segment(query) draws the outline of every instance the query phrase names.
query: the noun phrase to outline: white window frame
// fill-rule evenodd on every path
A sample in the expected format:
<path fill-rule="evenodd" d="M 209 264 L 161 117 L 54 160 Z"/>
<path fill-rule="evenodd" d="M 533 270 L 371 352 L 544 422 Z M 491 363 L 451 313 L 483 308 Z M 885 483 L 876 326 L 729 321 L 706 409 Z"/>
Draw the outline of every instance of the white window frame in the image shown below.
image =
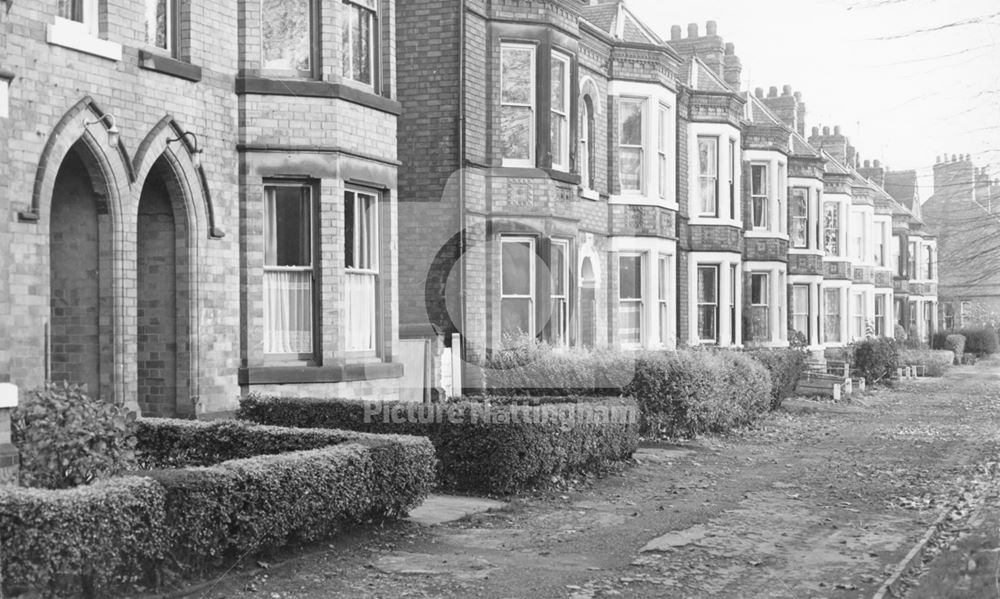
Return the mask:
<path fill-rule="evenodd" d="M 566 172 L 570 171 L 570 146 L 571 136 L 570 132 L 571 100 L 571 56 L 554 50 L 551 57 L 552 72 L 556 71 L 556 63 L 561 63 L 560 68 L 563 73 L 563 111 L 556 110 L 554 106 L 550 106 L 550 141 L 553 136 L 551 130 L 561 118 L 562 126 L 559 133 L 561 151 L 558 156 L 552 151 L 552 168 L 558 170 Z M 554 77 L 550 77 L 550 86 L 554 80 Z"/>
<path fill-rule="evenodd" d="M 673 345 L 670 322 L 670 300 L 673 295 L 671 287 L 672 278 L 672 266 L 673 256 L 666 254 L 658 254 L 657 259 L 657 309 L 659 324 L 659 341 L 662 346 L 668 347 Z"/>
<path fill-rule="evenodd" d="M 844 215 L 844 203 L 835 199 L 825 199 L 822 204 L 822 228 L 823 232 L 822 247 L 825 256 L 829 258 L 841 258 L 844 254 L 844 229 L 843 225 Z M 827 217 L 827 206 L 835 206 L 837 211 L 836 235 L 837 243 L 837 251 L 832 254 L 827 246 L 827 233 L 830 229 Z"/>
<path fill-rule="evenodd" d="M 738 156 L 738 148 L 737 139 L 729 138 L 729 186 L 730 208 L 730 218 L 735 219 L 738 212 L 737 205 L 737 200 L 740 196 L 736 188 L 736 179 L 737 169 L 740 164 Z"/>
<path fill-rule="evenodd" d="M 77 23 L 82 32 L 94 37 L 99 37 L 99 0 L 70 0 L 70 15 L 66 16 L 62 15 L 57 15 L 57 19 L 70 23 Z"/>
<path fill-rule="evenodd" d="M 664 200 L 667 200 L 670 192 L 669 179 L 669 162 L 668 160 L 669 148 L 670 107 L 661 102 L 658 107 L 657 134 L 657 156 L 658 190 L 659 197 Z"/>
<path fill-rule="evenodd" d="M 552 270 L 552 261 L 550 256 L 550 279 L 552 283 L 550 290 L 550 302 L 551 306 L 550 323 L 550 337 L 553 345 L 566 348 L 570 343 L 570 275 L 569 271 L 571 259 L 569 240 L 551 240 L 550 254 L 555 255 L 554 249 L 559 248 L 562 253 L 562 272 L 558 273 Z M 562 293 L 557 293 L 554 285 L 557 276 L 562 285 Z"/>
<path fill-rule="evenodd" d="M 265 299 L 262 303 L 264 307 L 263 325 L 264 353 L 269 356 L 293 356 L 300 359 L 314 358 L 316 345 L 316 270 L 317 266 L 315 246 L 316 238 L 316 218 L 315 214 L 316 198 L 316 188 L 312 184 L 287 181 L 269 181 L 264 184 L 263 235 L 267 235 L 270 229 L 269 222 L 272 216 L 268 211 L 272 190 L 283 188 L 297 189 L 306 193 L 308 200 L 307 214 L 309 219 L 308 226 L 311 237 L 309 245 L 309 266 L 292 266 L 268 265 L 265 251 L 263 270 L 263 276 L 267 277 L 268 273 L 308 273 L 310 288 L 309 319 L 310 319 L 308 348 L 302 347 L 299 351 L 283 352 L 269 351 L 266 340 L 266 331 L 268 327 L 268 312 Z M 265 248 L 268 242 L 264 239 Z"/>
<path fill-rule="evenodd" d="M 844 341 L 843 328 L 843 319 L 844 315 L 843 304 L 844 289 L 840 287 L 828 287 L 822 289 L 822 303 L 821 305 L 823 317 L 823 340 L 824 344 L 842 344 Z M 827 301 L 831 294 L 836 294 L 836 301 L 833 305 L 837 307 L 837 312 L 832 315 L 829 309 L 831 304 Z M 836 330 L 832 331 L 830 326 L 830 318 L 836 316 Z M 835 332 L 835 337 L 831 334 Z"/>
<path fill-rule="evenodd" d="M 647 254 L 643 252 L 620 252 L 618 256 L 618 292 L 619 312 L 620 316 L 625 314 L 624 304 L 635 304 L 638 309 L 639 321 L 638 325 L 639 335 L 639 340 L 624 340 L 624 330 L 621 319 L 619 317 L 617 338 L 621 347 L 627 349 L 637 349 L 643 347 L 647 335 L 645 330 L 647 319 L 645 314 L 648 273 Z M 621 276 L 622 259 L 635 259 L 638 258 L 639 270 L 639 286 L 640 298 L 626 298 L 622 297 Z"/>
<path fill-rule="evenodd" d="M 771 288 L 771 278 L 769 272 L 751 272 L 750 277 L 751 281 L 749 302 L 751 310 L 751 319 L 753 316 L 754 308 L 763 308 L 763 312 L 766 316 L 764 324 L 764 329 L 766 332 L 766 338 L 762 339 L 754 337 L 753 341 L 758 342 L 769 342 L 773 341 L 771 327 L 771 306 L 770 302 Z M 755 301 L 753 293 L 754 286 L 753 282 L 755 278 L 760 278 L 764 279 L 758 287 L 762 296 Z"/>
<path fill-rule="evenodd" d="M 903 260 L 902 247 L 903 249 L 902 237 L 898 235 L 892 235 L 891 242 L 892 266 L 895 275 L 902 277 L 907 275 L 905 271 L 906 265 Z"/>
<path fill-rule="evenodd" d="M 148 46 L 169 54 L 171 56 L 175 56 L 177 49 L 176 31 L 177 9 L 177 0 L 163 0 L 166 4 L 165 34 L 166 46 L 160 46 L 155 43 L 155 29 L 153 32 L 154 38 L 151 42 L 148 38 L 144 43 Z M 149 11 L 161 0 L 144 0 L 145 4 L 144 25 L 144 34 L 148 36 L 151 33 L 150 28 L 150 16 Z M 155 19 L 155 14 L 151 16 Z"/>
<path fill-rule="evenodd" d="M 696 288 L 695 293 L 696 304 L 695 325 L 696 334 L 700 343 L 720 343 L 721 339 L 721 280 L 721 265 L 717 264 L 698 264 L 696 268 L 695 279 Z M 708 301 L 703 301 L 700 295 L 701 287 L 700 283 L 701 273 L 702 269 L 714 271 L 714 275 L 712 279 L 714 283 L 714 302 Z M 714 306 L 714 338 L 703 338 L 701 335 L 701 319 L 702 307 Z"/>
<path fill-rule="evenodd" d="M 503 235 L 500 241 L 501 246 L 500 259 L 500 300 L 501 328 L 502 325 L 503 301 L 508 299 L 517 300 L 529 300 L 529 330 L 522 333 L 534 338 L 537 333 L 536 319 L 537 305 L 537 277 L 536 273 L 537 253 L 536 239 L 532 237 L 520 236 L 509 236 Z M 506 294 L 503 285 L 503 247 L 505 243 L 520 244 L 528 244 L 529 294 Z"/>
<path fill-rule="evenodd" d="M 631 195 L 642 195 L 646 193 L 648 182 L 647 154 L 648 132 L 648 99 L 643 97 L 623 96 L 619 98 L 618 138 L 619 142 L 619 181 L 622 194 Z M 622 141 L 623 136 L 624 118 L 625 112 L 623 108 L 625 104 L 638 104 L 641 121 L 639 129 L 641 136 L 640 145 L 626 144 Z M 639 188 L 626 188 L 623 182 L 622 169 L 623 161 L 621 157 L 624 149 L 633 150 L 638 149 L 640 158 Z"/>
<path fill-rule="evenodd" d="M 363 288 L 370 288 L 372 294 L 371 301 L 373 308 L 355 313 L 352 309 L 351 302 L 345 299 L 345 333 L 346 350 L 350 352 L 379 352 L 381 308 L 379 304 L 381 279 L 380 274 L 380 254 L 381 246 L 380 213 L 381 195 L 376 191 L 352 187 L 347 187 L 344 193 L 345 207 L 347 202 L 353 202 L 353 238 L 347 238 L 347 230 L 345 226 L 345 244 L 352 243 L 353 264 L 348 264 L 345 257 L 345 283 L 348 299 L 355 284 Z M 370 315 L 369 330 L 361 335 L 363 339 L 366 335 L 370 341 L 366 343 L 362 343 L 351 335 L 351 323 L 359 322 L 366 313 Z M 366 202 L 371 203 L 367 211 L 358 210 Z M 366 213 L 371 219 L 366 223 L 363 218 Z"/>
<path fill-rule="evenodd" d="M 888 322 L 887 315 L 887 307 L 889 298 L 888 294 L 880 293 L 876 293 L 874 300 L 874 309 L 873 318 L 876 337 L 884 337 L 888 336 L 887 326 Z M 880 302 L 881 304 L 881 315 L 880 312 Z"/>
<path fill-rule="evenodd" d="M 793 329 L 802 334 L 811 342 L 812 337 L 811 324 L 811 305 L 812 285 L 796 283 L 791 285 L 792 289 L 791 297 L 792 301 L 792 319 Z M 796 297 L 796 292 L 805 290 L 804 306 L 800 304 Z M 805 324 L 804 330 L 798 327 L 800 318 L 804 320 Z M 804 308 L 805 312 L 800 311 Z"/>
<path fill-rule="evenodd" d="M 851 292 L 851 299 L 850 311 L 851 321 L 851 336 L 853 340 L 865 339 L 867 318 L 865 307 L 865 294 L 862 292 Z"/>
<path fill-rule="evenodd" d="M 919 241 L 915 239 L 911 239 L 909 242 L 908 276 L 910 280 L 920 280 L 920 249 L 921 245 Z"/>
<path fill-rule="evenodd" d="M 787 231 L 786 222 L 787 214 L 785 198 L 788 184 L 786 164 L 782 162 L 778 162 L 776 172 L 777 179 L 774 192 L 776 207 L 773 216 L 776 222 L 775 224 L 777 233 L 783 235 Z"/>
<path fill-rule="evenodd" d="M 771 206 L 771 197 L 770 164 L 766 162 L 752 162 L 750 166 L 751 170 L 750 192 L 751 206 L 751 225 L 753 230 L 761 231 L 771 229 L 771 222 L 770 218 Z M 763 191 L 753 189 L 755 179 L 754 174 L 755 169 L 763 169 L 763 175 L 760 179 L 764 187 Z M 763 214 L 759 215 L 757 211 L 758 201 L 763 200 Z"/>
<path fill-rule="evenodd" d="M 535 44 L 521 43 L 503 42 L 501 46 L 500 65 L 500 108 L 501 114 L 505 105 L 520 108 L 528 108 L 530 112 L 528 139 L 528 159 L 502 157 L 502 164 L 506 167 L 534 167 L 536 163 L 537 123 L 537 48 Z M 503 54 L 508 51 L 530 51 L 530 76 L 531 84 L 530 100 L 528 104 L 505 102 L 504 97 Z M 502 138 L 502 119 L 500 125 Z"/>
<path fill-rule="evenodd" d="M 341 72 L 342 78 L 347 81 L 371 88 L 377 92 L 379 81 L 379 39 L 379 13 L 377 0 L 342 0 L 342 5 L 346 7 L 348 14 L 344 15 L 341 30 Z M 365 11 L 370 20 L 369 29 L 369 40 L 370 55 L 368 55 L 370 80 L 366 81 L 355 78 L 353 72 L 353 51 L 354 45 L 352 37 L 354 31 L 350 26 L 349 11 Z M 351 64 L 351 72 L 345 72 L 344 63 Z"/>
<path fill-rule="evenodd" d="M 790 219 L 789 226 L 790 248 L 798 250 L 806 250 L 810 248 L 811 231 L 810 222 L 811 207 L 810 196 L 810 188 L 801 186 L 793 186 L 789 198 L 789 209 Z M 799 216 L 794 214 L 793 203 L 796 201 L 795 196 L 798 191 L 805 192 L 805 216 Z M 796 223 L 800 222 L 804 219 L 805 242 L 804 245 L 797 245 L 793 232 L 796 228 Z"/>
<path fill-rule="evenodd" d="M 720 218 L 721 200 L 720 202 L 721 190 L 719 184 L 719 175 L 720 157 L 719 153 L 720 137 L 715 135 L 698 135 L 696 139 L 696 153 L 697 159 L 696 172 L 698 184 L 697 191 L 698 202 L 697 211 L 698 216 L 702 218 Z M 714 143 L 714 173 L 710 172 L 703 173 L 700 157 L 701 155 L 701 145 L 703 141 Z M 706 198 L 702 197 L 701 191 L 703 181 L 710 181 L 714 182 L 715 193 L 714 208 L 711 212 L 705 210 L 705 204 Z"/>
<path fill-rule="evenodd" d="M 581 98 L 579 108 L 580 130 L 578 135 L 579 155 L 578 161 L 582 187 L 587 190 L 594 190 L 595 184 L 591 162 L 591 150 L 592 138 L 591 123 L 595 122 L 594 105 L 593 99 L 589 95 L 585 95 Z"/>
<path fill-rule="evenodd" d="M 0 78 L 0 118 L 9 118 L 9 92 L 10 82 L 8 79 Z"/>

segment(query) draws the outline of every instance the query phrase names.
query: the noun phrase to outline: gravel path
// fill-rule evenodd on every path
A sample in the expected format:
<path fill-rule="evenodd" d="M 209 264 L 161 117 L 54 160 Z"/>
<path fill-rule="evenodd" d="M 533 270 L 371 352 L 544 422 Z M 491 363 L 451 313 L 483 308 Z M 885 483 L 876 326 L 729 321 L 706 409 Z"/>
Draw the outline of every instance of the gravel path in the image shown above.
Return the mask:
<path fill-rule="evenodd" d="M 1000 362 L 985 362 L 973 367 L 954 368 L 945 378 L 903 382 L 894 389 L 874 391 L 847 405 L 793 400 L 757 428 L 734 435 L 704 438 L 684 445 L 653 444 L 639 449 L 635 464 L 616 475 L 594 482 L 581 481 L 576 489 L 516 500 L 504 510 L 429 529 L 405 522 L 380 530 L 365 530 L 276 564 L 248 564 L 192 598 L 320 598 L 474 597 L 478 599 L 536 597 L 587 599 L 594 597 L 795 597 L 870 597 L 938 515 L 964 494 L 991 485 L 1000 443 Z"/>

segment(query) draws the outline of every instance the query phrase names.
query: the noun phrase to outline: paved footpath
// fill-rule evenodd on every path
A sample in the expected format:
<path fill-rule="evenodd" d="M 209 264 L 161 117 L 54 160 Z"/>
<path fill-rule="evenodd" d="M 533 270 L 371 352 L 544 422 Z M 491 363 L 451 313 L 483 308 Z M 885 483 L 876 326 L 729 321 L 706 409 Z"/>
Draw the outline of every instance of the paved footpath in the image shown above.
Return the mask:
<path fill-rule="evenodd" d="M 594 597 L 805 598 L 871 597 L 937 518 L 965 492 L 966 499 L 992 488 L 1000 440 L 1000 362 L 985 362 L 973 367 L 954 368 L 945 378 L 902 382 L 895 389 L 870 392 L 859 402 L 840 404 L 794 401 L 753 430 L 734 435 L 704 438 L 686 445 L 649 445 L 636 453 L 638 463 L 613 476 L 565 491 L 516 500 L 505 508 L 436 527 L 404 522 L 384 529 L 362 531 L 278 564 L 251 564 L 192 596 L 283 599 L 435 597 L 515 598 L 540 597 L 587 599 Z M 963 549 L 957 544 L 943 550 L 942 560 Z M 972 515 L 971 525 L 996 518 Z M 981 554 L 982 568 L 997 565 Z M 926 577 L 910 594 L 929 587 Z M 938 578 L 933 561 L 923 569 Z"/>

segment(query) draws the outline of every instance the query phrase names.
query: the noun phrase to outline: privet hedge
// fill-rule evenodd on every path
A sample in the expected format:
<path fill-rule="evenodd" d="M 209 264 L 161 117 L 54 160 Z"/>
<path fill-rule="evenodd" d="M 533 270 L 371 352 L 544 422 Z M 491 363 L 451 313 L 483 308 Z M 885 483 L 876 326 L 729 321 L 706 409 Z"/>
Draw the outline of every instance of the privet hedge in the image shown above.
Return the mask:
<path fill-rule="evenodd" d="M 984 328 L 964 329 L 958 332 L 966 338 L 965 352 L 973 354 L 980 357 L 988 355 L 992 355 L 1000 351 L 1000 341 L 998 338 L 997 331 L 991 328 L 982 327 Z"/>
<path fill-rule="evenodd" d="M 85 590 L 92 596 L 105 596 L 101 589 L 113 584 L 134 581 L 166 565 L 172 570 L 197 570 L 287 544 L 322 539 L 348 525 L 373 519 L 403 516 L 428 494 L 434 479 L 434 449 L 427 440 L 413 437 L 364 435 L 355 432 L 285 429 L 232 422 L 207 423 L 167 420 L 139 420 L 137 430 L 139 463 L 154 469 L 67 490 L 52 491 L 7 487 L 0 490 L 0 548 L 3 556 L 3 580 L 5 587 L 51 588 L 62 582 Z"/>
<path fill-rule="evenodd" d="M 899 362 L 901 366 L 908 366 L 921 365 L 927 367 L 926 374 L 929 376 L 943 376 L 946 370 L 954 364 L 955 360 L 955 353 L 945 350 L 918 350 L 904 349 L 899 351 Z"/>
<path fill-rule="evenodd" d="M 750 357 L 741 353 L 722 351 L 683 351 L 672 353 L 645 353 L 637 358 L 633 382 L 625 388 L 624 393 L 638 401 L 643 418 L 644 431 L 654 434 L 672 436 L 690 436 L 708 432 L 721 432 L 750 423 L 769 410 L 772 403 L 772 384 L 767 369 Z"/>
<path fill-rule="evenodd" d="M 777 409 L 784 399 L 794 396 L 798 382 L 807 369 L 806 361 L 807 353 L 804 349 L 753 349 L 745 352 L 767 369 L 771 377 L 772 389 L 771 400 L 771 409 Z"/>
<path fill-rule="evenodd" d="M 372 433 L 389 433 L 427 436 L 433 444 L 439 461 L 438 480 L 442 487 L 459 491 L 508 494 L 539 484 L 554 476 L 601 469 L 610 463 L 629 458 L 638 446 L 638 416 L 636 402 L 621 399 L 539 398 L 486 398 L 481 401 L 434 404 L 417 404 L 402 402 L 377 402 L 335 399 L 295 399 L 252 396 L 242 401 L 238 418 L 261 423 L 308 428 L 343 428 Z"/>

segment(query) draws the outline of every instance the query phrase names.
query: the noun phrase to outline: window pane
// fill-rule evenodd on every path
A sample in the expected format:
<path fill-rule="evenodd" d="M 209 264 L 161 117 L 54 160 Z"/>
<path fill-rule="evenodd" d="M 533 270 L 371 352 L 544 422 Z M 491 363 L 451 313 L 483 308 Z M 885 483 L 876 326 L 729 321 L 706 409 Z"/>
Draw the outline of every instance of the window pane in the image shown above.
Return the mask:
<path fill-rule="evenodd" d="M 712 305 L 703 305 L 698 307 L 698 329 L 699 339 L 706 340 L 717 340 L 716 306 Z"/>
<path fill-rule="evenodd" d="M 840 321 L 840 295 L 839 290 L 824 290 L 824 301 L 825 327 L 824 333 L 826 342 L 838 342 L 841 340 Z"/>
<path fill-rule="evenodd" d="M 533 112 L 531 108 L 516 106 L 502 106 L 501 118 L 502 144 L 504 158 L 519 160 L 530 160 L 532 153 L 531 149 Z"/>
<path fill-rule="evenodd" d="M 698 272 L 698 303 L 715 303 L 717 300 L 717 276 L 715 267 L 699 267 Z"/>
<path fill-rule="evenodd" d="M 766 166 L 762 165 L 753 165 L 751 168 L 751 183 L 752 187 L 751 191 L 752 195 L 767 195 L 767 173 Z"/>
<path fill-rule="evenodd" d="M 622 148 L 620 154 L 620 162 L 621 166 L 620 170 L 621 186 L 623 190 L 642 190 L 642 171 L 643 151 L 638 148 Z"/>
<path fill-rule="evenodd" d="M 353 80 L 369 84 L 373 83 L 373 74 L 372 56 L 374 12 L 351 3 L 344 3 L 345 17 L 343 21 L 342 48 L 343 74 Z"/>
<path fill-rule="evenodd" d="M 824 248 L 827 255 L 834 256 L 839 255 L 840 251 L 840 207 L 838 203 L 834 202 L 826 202 L 824 206 Z"/>
<path fill-rule="evenodd" d="M 802 285 L 795 285 L 793 288 L 792 299 L 793 329 L 805 335 L 809 334 L 809 287 Z"/>
<path fill-rule="evenodd" d="M 523 333 L 529 334 L 533 334 L 531 321 L 532 301 L 528 298 L 503 298 L 501 302 L 501 330 L 503 335 L 515 335 Z"/>
<path fill-rule="evenodd" d="M 767 221 L 767 197 L 752 197 L 753 213 L 753 226 L 759 228 L 766 228 L 768 224 Z"/>
<path fill-rule="evenodd" d="M 751 304 L 763 305 L 768 303 L 768 278 L 766 274 L 753 274 L 751 277 Z"/>
<path fill-rule="evenodd" d="M 532 70 L 533 50 L 529 48 L 517 48 L 505 47 L 502 51 L 502 103 L 510 104 L 533 105 L 533 99 L 534 84 L 532 80 Z"/>
<path fill-rule="evenodd" d="M 309 194 L 309 188 L 279 186 L 266 188 L 265 231 L 265 266 L 304 267 L 311 266 L 311 220 Z"/>
<path fill-rule="evenodd" d="M 808 189 L 800 188 L 793 188 L 790 209 L 792 215 L 790 236 L 794 248 L 804 248 L 808 246 Z"/>
<path fill-rule="evenodd" d="M 619 305 L 619 339 L 622 344 L 627 344 L 636 345 L 641 343 L 642 316 L 641 311 L 641 302 L 635 301 L 623 302 Z"/>
<path fill-rule="evenodd" d="M 309 353 L 313 351 L 312 338 L 312 271 L 269 271 L 264 273 L 264 353 Z"/>
<path fill-rule="evenodd" d="M 641 256 L 624 256 L 619 258 L 620 276 L 620 286 L 619 297 L 622 299 L 642 299 L 642 263 Z"/>
<path fill-rule="evenodd" d="M 262 0 L 263 68 L 270 70 L 307 71 L 311 69 L 311 34 L 310 0 Z"/>
<path fill-rule="evenodd" d="M 530 242 L 502 242 L 502 295 L 521 295 L 528 296 L 531 292 L 531 273 L 532 247 Z"/>
<path fill-rule="evenodd" d="M 373 274 L 352 272 L 346 274 L 346 326 L 347 332 L 346 347 L 347 351 L 370 351 L 377 349 L 377 321 L 378 309 L 377 286 L 377 276 Z"/>
<path fill-rule="evenodd" d="M 551 289 L 551 295 L 564 296 L 566 293 L 566 246 L 562 244 L 554 244 L 551 246 L 550 273 L 552 278 Z"/>
<path fill-rule="evenodd" d="M 551 118 L 551 151 L 554 164 L 562 166 L 566 166 L 566 153 L 568 140 L 567 129 L 567 117 L 563 115 L 552 113 Z"/>
<path fill-rule="evenodd" d="M 620 144 L 631 146 L 642 146 L 643 142 L 642 102 L 631 100 L 623 100 L 621 104 L 620 127 Z"/>
<path fill-rule="evenodd" d="M 169 49 L 171 45 L 168 35 L 168 22 L 170 15 L 172 0 L 145 0 L 145 43 L 154 46 L 165 49 Z"/>
<path fill-rule="evenodd" d="M 717 148 L 717 140 L 713 138 L 698 138 L 699 158 L 699 174 L 707 176 L 717 176 L 717 163 L 718 159 Z"/>
<path fill-rule="evenodd" d="M 58 0 L 57 15 L 63 18 L 80 22 L 84 22 L 84 15 L 83 4 L 84 0 Z"/>
<path fill-rule="evenodd" d="M 566 104 L 567 68 L 568 64 L 564 59 L 553 57 L 551 64 L 552 77 L 551 88 L 551 110 L 563 113 L 568 112 Z"/>
<path fill-rule="evenodd" d="M 715 215 L 717 204 L 717 181 L 713 178 L 700 177 L 700 184 L 701 213 Z"/>

